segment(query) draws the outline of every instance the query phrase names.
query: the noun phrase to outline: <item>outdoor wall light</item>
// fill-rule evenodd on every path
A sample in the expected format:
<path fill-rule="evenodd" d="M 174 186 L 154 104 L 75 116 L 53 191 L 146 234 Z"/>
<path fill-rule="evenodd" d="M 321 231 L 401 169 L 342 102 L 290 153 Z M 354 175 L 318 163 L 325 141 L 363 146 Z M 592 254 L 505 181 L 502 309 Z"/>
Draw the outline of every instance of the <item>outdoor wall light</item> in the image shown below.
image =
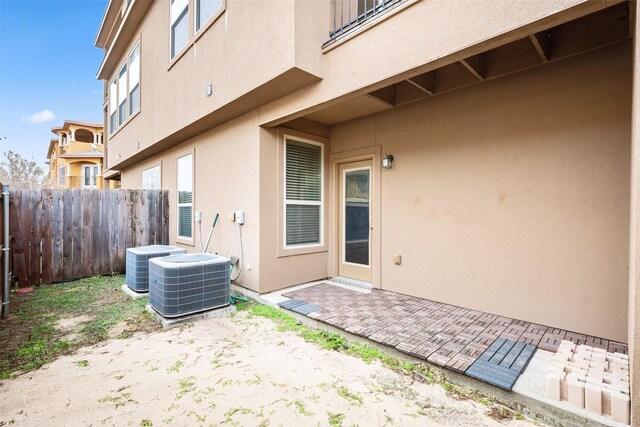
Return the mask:
<path fill-rule="evenodd" d="M 382 167 L 386 169 L 390 169 L 392 168 L 392 164 L 394 159 L 393 155 L 386 155 L 382 160 Z"/>

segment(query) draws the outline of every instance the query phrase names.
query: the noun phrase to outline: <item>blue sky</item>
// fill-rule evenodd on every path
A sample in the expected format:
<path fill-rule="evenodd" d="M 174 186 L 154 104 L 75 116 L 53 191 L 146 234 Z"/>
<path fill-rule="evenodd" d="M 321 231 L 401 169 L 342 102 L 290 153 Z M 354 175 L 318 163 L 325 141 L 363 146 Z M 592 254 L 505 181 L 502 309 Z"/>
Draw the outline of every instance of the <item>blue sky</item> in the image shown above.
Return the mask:
<path fill-rule="evenodd" d="M 102 51 L 92 45 L 108 0 L 0 0 L 0 139 L 0 153 L 11 149 L 44 164 L 49 141 L 55 136 L 50 132 L 51 128 L 62 124 L 65 119 L 96 122 L 102 122 L 102 83 L 95 78 L 102 56 Z"/>

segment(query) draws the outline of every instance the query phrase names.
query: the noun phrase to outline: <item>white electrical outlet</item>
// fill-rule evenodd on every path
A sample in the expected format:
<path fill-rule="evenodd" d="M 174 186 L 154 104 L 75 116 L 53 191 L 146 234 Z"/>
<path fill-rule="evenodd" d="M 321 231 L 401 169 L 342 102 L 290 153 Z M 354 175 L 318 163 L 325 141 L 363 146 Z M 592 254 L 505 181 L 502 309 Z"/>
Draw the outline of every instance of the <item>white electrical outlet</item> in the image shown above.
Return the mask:
<path fill-rule="evenodd" d="M 235 219 L 238 224 L 242 225 L 244 222 L 244 212 L 242 211 L 237 211 L 235 214 Z"/>
<path fill-rule="evenodd" d="M 201 223 L 202 217 L 202 212 L 198 211 L 196 211 L 195 214 L 195 221 L 199 223 L 200 221 Z"/>

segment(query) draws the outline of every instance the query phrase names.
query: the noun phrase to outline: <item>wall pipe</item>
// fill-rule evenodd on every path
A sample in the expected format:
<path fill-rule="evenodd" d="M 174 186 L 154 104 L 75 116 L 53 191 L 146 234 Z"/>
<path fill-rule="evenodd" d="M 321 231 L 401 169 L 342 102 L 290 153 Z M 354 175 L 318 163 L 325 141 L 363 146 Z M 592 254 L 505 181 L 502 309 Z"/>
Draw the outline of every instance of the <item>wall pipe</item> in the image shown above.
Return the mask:
<path fill-rule="evenodd" d="M 9 223 L 9 204 L 10 200 L 9 187 L 8 185 L 2 185 L 3 207 L 3 243 L 2 250 L 3 272 L 3 289 L 2 312 L 2 319 L 8 318 L 9 300 L 9 291 L 10 287 L 9 278 L 9 260 L 10 256 Z"/>

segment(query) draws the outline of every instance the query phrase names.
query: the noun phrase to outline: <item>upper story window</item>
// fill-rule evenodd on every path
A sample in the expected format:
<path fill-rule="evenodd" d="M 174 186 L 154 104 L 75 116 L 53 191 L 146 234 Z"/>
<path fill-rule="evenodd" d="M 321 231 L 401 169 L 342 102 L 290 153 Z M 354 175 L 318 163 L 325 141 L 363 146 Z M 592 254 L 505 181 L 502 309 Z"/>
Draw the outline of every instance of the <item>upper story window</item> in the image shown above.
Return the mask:
<path fill-rule="evenodd" d="M 109 128 L 110 134 L 114 133 L 117 128 L 116 116 L 117 110 L 117 79 L 113 78 L 115 79 L 110 83 L 109 90 L 109 121 L 110 123 Z"/>
<path fill-rule="evenodd" d="M 196 13 L 195 20 L 195 32 L 201 29 L 208 20 L 221 8 L 222 4 L 222 0 L 195 0 L 195 9 Z"/>
<path fill-rule="evenodd" d="M 177 163 L 177 191 L 178 195 L 177 199 L 178 211 L 178 228 L 177 232 L 178 238 L 192 239 L 193 217 L 193 155 L 189 154 L 178 158 Z"/>
<path fill-rule="evenodd" d="M 146 190 L 157 190 L 161 189 L 160 165 L 141 171 L 141 189 Z"/>
<path fill-rule="evenodd" d="M 323 145 L 316 143 L 299 141 L 287 138 L 285 142 L 285 192 L 285 217 L 284 221 L 285 247 L 316 245 L 322 245 L 323 166 Z"/>
<path fill-rule="evenodd" d="M 133 49 L 129 57 L 129 80 L 128 85 L 129 91 L 129 115 L 139 110 L 140 106 L 140 69 L 139 46 L 139 42 Z"/>
<path fill-rule="evenodd" d="M 140 110 L 140 41 L 132 49 L 116 75 L 109 85 L 109 132 L 113 134 L 135 113 Z"/>
<path fill-rule="evenodd" d="M 119 100 L 118 109 L 118 126 L 121 126 L 127 118 L 127 106 L 126 102 L 127 98 L 127 62 L 121 68 L 118 74 L 118 102 Z"/>
<path fill-rule="evenodd" d="M 189 0 L 170 0 L 170 58 L 173 59 L 186 45 L 189 39 L 189 32 L 188 27 L 189 17 L 188 12 Z"/>

